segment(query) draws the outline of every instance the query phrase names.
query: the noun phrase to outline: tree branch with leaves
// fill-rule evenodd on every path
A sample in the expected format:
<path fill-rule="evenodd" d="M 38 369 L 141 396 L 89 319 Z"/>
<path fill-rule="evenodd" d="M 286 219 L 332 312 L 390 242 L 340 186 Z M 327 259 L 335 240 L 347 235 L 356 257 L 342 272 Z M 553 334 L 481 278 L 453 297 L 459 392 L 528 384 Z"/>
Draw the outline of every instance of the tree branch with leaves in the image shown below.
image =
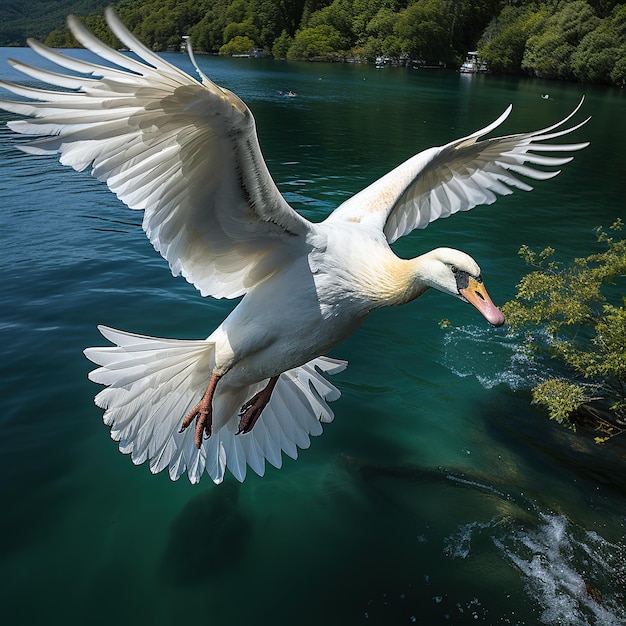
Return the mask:
<path fill-rule="evenodd" d="M 502 308 L 512 329 L 527 331 L 526 344 L 530 354 L 537 358 L 546 354 L 564 369 L 564 374 L 542 382 L 533 389 L 533 401 L 547 408 L 550 418 L 573 429 L 581 423 L 590 424 L 602 433 L 595 439 L 600 442 L 626 430 L 626 300 L 624 294 L 624 279 L 626 275 L 626 239 L 617 236 L 624 226 L 620 218 L 607 230 L 598 228 L 597 240 L 604 250 L 565 264 L 555 260 L 555 250 L 550 246 L 537 253 L 526 246 L 521 247 L 520 255 L 533 270 L 522 278 L 515 298 Z"/>

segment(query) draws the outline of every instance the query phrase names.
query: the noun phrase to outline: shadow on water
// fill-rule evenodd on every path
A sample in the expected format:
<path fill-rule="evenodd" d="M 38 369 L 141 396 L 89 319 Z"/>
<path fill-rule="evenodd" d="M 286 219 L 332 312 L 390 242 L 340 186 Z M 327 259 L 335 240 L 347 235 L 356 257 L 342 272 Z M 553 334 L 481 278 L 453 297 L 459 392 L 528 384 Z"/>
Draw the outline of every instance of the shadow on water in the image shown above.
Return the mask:
<path fill-rule="evenodd" d="M 507 476 L 502 475 L 500 480 L 491 474 L 469 467 L 458 468 L 440 467 L 436 468 L 409 464 L 395 465 L 376 465 L 345 455 L 340 455 L 337 460 L 338 465 L 358 480 L 363 487 L 374 500 L 379 499 L 400 511 L 408 512 L 408 507 L 405 500 L 398 497 L 393 485 L 400 485 L 400 494 L 407 485 L 415 484 L 441 490 L 457 487 L 467 493 L 467 489 L 480 493 L 481 497 L 493 498 L 501 503 L 497 507 L 502 515 L 505 510 L 508 518 L 514 517 L 522 522 L 529 520 L 528 511 L 534 508 L 523 492 L 512 488 Z"/>
<path fill-rule="evenodd" d="M 240 484 L 233 481 L 227 481 L 217 488 L 209 490 L 191 500 L 172 523 L 169 540 L 163 554 L 159 568 L 159 576 L 164 582 L 177 586 L 188 586 L 224 574 L 226 570 L 236 568 L 252 531 L 252 526 L 239 505 Z"/>
<path fill-rule="evenodd" d="M 490 396 L 493 401 L 485 399 L 477 401 L 477 410 L 483 415 L 485 428 L 492 440 L 501 443 L 503 447 L 514 452 L 533 468 L 529 482 L 532 483 L 532 475 L 542 472 L 547 476 L 552 475 L 571 482 L 582 480 L 579 490 L 590 493 L 590 488 L 607 490 L 620 499 L 626 496 L 626 486 L 623 477 L 626 472 L 626 439 L 618 437 L 603 444 L 597 444 L 594 440 L 596 432 L 580 428 L 575 432 L 549 420 L 546 414 L 539 409 L 533 411 L 530 407 L 530 393 L 515 393 L 507 391 L 503 393 L 507 413 L 503 412 L 503 400 Z"/>

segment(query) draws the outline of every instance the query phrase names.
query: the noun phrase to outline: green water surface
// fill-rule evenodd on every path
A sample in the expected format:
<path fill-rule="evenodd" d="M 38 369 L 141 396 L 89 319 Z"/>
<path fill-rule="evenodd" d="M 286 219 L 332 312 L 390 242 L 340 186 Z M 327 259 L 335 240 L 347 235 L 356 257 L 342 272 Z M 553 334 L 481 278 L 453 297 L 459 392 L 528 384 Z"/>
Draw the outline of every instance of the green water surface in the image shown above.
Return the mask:
<path fill-rule="evenodd" d="M 405 307 L 375 313 L 333 356 L 350 360 L 348 370 L 332 379 L 343 395 L 333 406 L 336 418 L 300 457 L 239 484 L 230 475 L 220 487 L 205 478 L 198 487 L 132 465 L 111 440 L 92 399 L 99 388 L 88 381 L 83 347 L 101 344 L 97 323 L 150 335 L 197 339 L 208 335 L 232 309 L 233 302 L 204 299 L 185 280 L 173 278 L 140 229 L 141 216 L 124 208 L 98 181 L 60 166 L 55 159 L 25 155 L 15 150 L 13 136 L 3 125 L 0 131 L 0 257 L 3 273 L 0 306 L 0 503 L 0 604 L 4 624 L 54 625 L 199 624 L 227 626 L 395 624 L 625 624 L 626 444 L 618 439 L 598 448 L 590 436 L 562 430 L 530 404 L 530 386 L 550 373 L 546 364 L 531 364 L 520 351 L 520 338 L 487 325 L 472 308 L 434 292 Z M 563 258 L 595 251 L 594 227 L 624 216 L 626 101 L 621 91 L 570 84 L 352 65 L 319 65 L 204 57 L 199 60 L 207 74 L 242 97 L 255 113 L 262 147 L 273 176 L 290 203 L 312 220 L 321 219 L 342 201 L 419 150 L 464 136 L 490 123 L 512 102 L 515 107 L 501 134 L 545 128 L 567 114 L 586 95 L 579 119 L 592 114 L 592 122 L 563 141 L 592 141 L 555 180 L 435 224 L 396 243 L 397 253 L 409 257 L 442 245 L 463 249 L 478 260 L 492 298 L 499 304 L 512 297 L 525 268 L 516 253 L 522 244 L 557 247 Z M 9 55 L 32 62 L 30 51 L 0 49 L 0 78 L 17 79 L 5 62 Z M 170 60 L 192 71 L 184 55 L 169 55 Z M 601 603 L 588 594 L 586 583 L 602 592 Z M 280 91 L 294 90 L 296 98 L 280 97 Z"/>

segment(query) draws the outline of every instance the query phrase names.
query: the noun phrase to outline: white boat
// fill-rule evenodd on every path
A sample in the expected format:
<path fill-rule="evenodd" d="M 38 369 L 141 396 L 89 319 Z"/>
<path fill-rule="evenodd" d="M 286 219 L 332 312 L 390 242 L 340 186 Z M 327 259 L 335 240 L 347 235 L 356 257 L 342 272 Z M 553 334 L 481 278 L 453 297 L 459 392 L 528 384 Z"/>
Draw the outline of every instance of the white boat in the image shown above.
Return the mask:
<path fill-rule="evenodd" d="M 489 70 L 487 64 L 479 58 L 477 52 L 468 52 L 466 59 L 459 69 L 460 73 L 488 73 Z"/>

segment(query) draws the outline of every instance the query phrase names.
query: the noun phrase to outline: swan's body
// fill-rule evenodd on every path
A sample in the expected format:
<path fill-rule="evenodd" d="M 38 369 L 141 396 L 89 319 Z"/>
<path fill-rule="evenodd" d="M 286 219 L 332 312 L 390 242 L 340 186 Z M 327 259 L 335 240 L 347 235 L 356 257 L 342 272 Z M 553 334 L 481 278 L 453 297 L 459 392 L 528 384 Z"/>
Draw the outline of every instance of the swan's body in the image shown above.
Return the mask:
<path fill-rule="evenodd" d="M 266 459 L 279 468 L 282 450 L 294 458 L 334 415 L 326 403 L 340 394 L 321 374 L 343 370 L 345 362 L 321 356 L 353 333 L 372 310 L 407 303 L 432 287 L 471 303 L 495 326 L 505 321 L 486 293 L 478 264 L 463 252 L 442 247 L 411 260 L 399 259 L 389 247 L 397 238 L 436 219 L 494 201 L 497 194 L 511 194 L 510 186 L 530 190 L 515 174 L 542 180 L 558 174 L 526 165 L 560 166 L 572 158 L 544 156 L 532 152 L 576 151 L 588 144 L 555 145 L 543 143 L 581 126 L 554 132 L 569 118 L 543 131 L 477 141 L 504 121 L 511 108 L 490 126 L 468 137 L 419 153 L 337 208 L 325 221 L 314 225 L 295 212 L 282 197 L 269 174 L 259 148 L 252 113 L 238 97 L 214 84 L 199 71 L 201 83 L 164 61 L 133 38 L 110 9 L 106 18 L 117 37 L 143 60 L 136 61 L 103 45 L 71 17 L 69 23 L 78 41 L 122 70 L 68 58 L 31 41 L 34 50 L 63 67 L 99 78 L 84 78 L 52 73 L 12 61 L 12 65 L 26 74 L 71 91 L 45 91 L 2 82 L 3 87 L 34 102 L 0 102 L 2 108 L 35 119 L 10 122 L 12 130 L 41 138 L 20 147 L 29 153 L 61 153 L 61 162 L 80 170 L 90 167 L 130 208 L 144 210 L 143 226 L 154 247 L 168 260 L 174 275 L 181 274 L 205 295 L 232 298 L 243 295 L 241 303 L 205 341 L 186 341 L 152 338 L 101 327 L 101 332 L 117 347 L 87 349 L 86 356 L 99 365 L 89 378 L 109 387 L 95 397 L 113 436 L 137 464 L 148 459 L 153 473 L 168 468 L 173 480 L 186 472 L 193 483 L 206 470 L 216 483 L 222 481 L 226 467 L 241 481 L 248 465 L 262 475 Z"/>
<path fill-rule="evenodd" d="M 314 233 L 305 239 L 305 251 L 278 270 L 276 274 L 247 293 L 241 302 L 208 339 L 218 345 L 216 370 L 224 376 L 222 383 L 240 386 L 249 385 L 277 374 L 303 364 L 328 351 L 347 338 L 374 308 L 407 303 L 429 287 L 415 273 L 420 263 L 399 259 L 392 251 L 380 231 L 357 224 L 333 223 L 328 220 L 316 226 Z M 368 250 L 367 256 L 359 253 L 363 250 Z"/>

